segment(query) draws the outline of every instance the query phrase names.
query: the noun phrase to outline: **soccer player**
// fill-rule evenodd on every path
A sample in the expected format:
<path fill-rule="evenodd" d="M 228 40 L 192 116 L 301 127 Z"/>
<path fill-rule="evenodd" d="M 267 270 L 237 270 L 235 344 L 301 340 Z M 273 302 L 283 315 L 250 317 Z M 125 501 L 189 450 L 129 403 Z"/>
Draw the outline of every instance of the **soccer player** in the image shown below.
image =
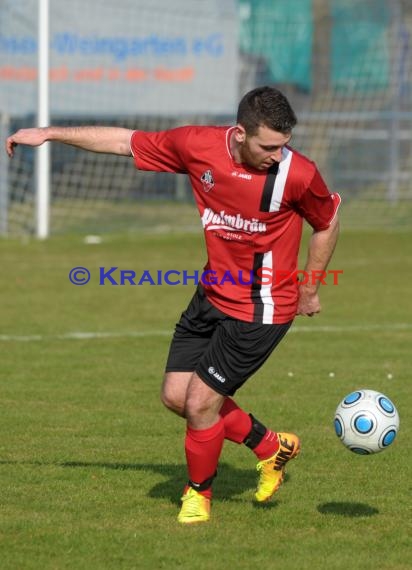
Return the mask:
<path fill-rule="evenodd" d="M 224 440 L 247 445 L 256 456 L 259 475 L 255 497 L 258 502 L 268 501 L 282 483 L 286 463 L 298 454 L 301 442 L 294 433 L 274 432 L 238 406 L 232 397 L 249 377 L 259 369 L 285 335 L 296 315 L 313 316 L 321 310 L 318 292 L 319 281 L 310 276 L 322 275 L 330 260 L 337 240 L 339 195 L 330 193 L 315 164 L 289 145 L 296 117 L 285 95 L 271 87 L 261 87 L 248 92 L 239 102 L 236 126 L 186 126 L 159 132 L 146 132 L 114 127 L 53 127 L 21 129 L 7 139 L 6 148 L 10 158 L 18 144 L 37 146 L 47 141 L 56 141 L 96 152 L 132 156 L 136 169 L 188 173 L 203 225 L 208 257 L 202 281 L 176 326 L 166 365 L 161 397 L 165 406 L 186 420 L 185 448 L 189 481 L 184 489 L 178 521 L 185 524 L 209 521 L 212 486 Z M 296 274 L 303 219 L 313 227 L 305 269 L 307 279 L 299 285 Z"/>

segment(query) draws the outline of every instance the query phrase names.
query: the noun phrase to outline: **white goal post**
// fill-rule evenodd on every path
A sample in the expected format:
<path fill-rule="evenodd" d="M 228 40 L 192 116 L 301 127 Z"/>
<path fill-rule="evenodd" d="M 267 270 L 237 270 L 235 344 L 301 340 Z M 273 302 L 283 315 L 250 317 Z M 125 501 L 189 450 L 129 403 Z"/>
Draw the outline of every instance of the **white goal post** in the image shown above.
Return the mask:
<path fill-rule="evenodd" d="M 49 0 L 39 0 L 38 25 L 38 98 L 37 122 L 39 127 L 48 127 L 50 123 L 49 82 L 49 47 L 50 41 L 49 18 Z M 49 210 L 50 194 L 50 146 L 48 142 L 37 148 L 36 173 L 36 234 L 39 239 L 46 239 L 49 235 L 49 218 L 50 214 Z"/>

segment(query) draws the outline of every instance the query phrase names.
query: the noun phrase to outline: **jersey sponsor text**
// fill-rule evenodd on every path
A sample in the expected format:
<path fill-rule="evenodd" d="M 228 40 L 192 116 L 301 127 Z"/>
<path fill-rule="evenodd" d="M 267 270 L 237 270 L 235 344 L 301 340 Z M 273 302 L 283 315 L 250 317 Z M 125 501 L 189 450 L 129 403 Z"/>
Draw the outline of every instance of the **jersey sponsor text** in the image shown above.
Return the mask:
<path fill-rule="evenodd" d="M 203 213 L 202 220 L 203 227 L 207 230 L 220 229 L 244 231 L 248 233 L 259 232 L 263 233 L 267 231 L 266 223 L 262 222 L 257 218 L 247 219 L 244 218 L 238 213 L 234 215 L 228 214 L 223 210 L 216 214 L 211 208 L 206 208 Z"/>

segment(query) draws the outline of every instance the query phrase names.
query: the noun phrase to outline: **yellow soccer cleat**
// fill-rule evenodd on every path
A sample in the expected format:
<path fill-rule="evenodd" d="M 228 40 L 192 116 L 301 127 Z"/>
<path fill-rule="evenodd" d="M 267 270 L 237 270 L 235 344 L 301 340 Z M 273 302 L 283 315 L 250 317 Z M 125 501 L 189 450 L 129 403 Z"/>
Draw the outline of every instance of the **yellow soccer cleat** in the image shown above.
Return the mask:
<path fill-rule="evenodd" d="M 275 454 L 268 459 L 260 461 L 256 467 L 260 474 L 255 497 L 258 502 L 264 502 L 270 499 L 280 486 L 284 478 L 285 466 L 287 462 L 297 456 L 300 450 L 300 443 L 299 439 L 295 434 L 285 433 L 278 433 L 279 443 L 279 448 Z"/>
<path fill-rule="evenodd" d="M 189 524 L 201 522 L 207 522 L 210 518 L 210 500 L 190 487 L 189 486 L 181 498 L 182 502 L 182 506 L 178 516 L 178 522 L 185 524 Z"/>

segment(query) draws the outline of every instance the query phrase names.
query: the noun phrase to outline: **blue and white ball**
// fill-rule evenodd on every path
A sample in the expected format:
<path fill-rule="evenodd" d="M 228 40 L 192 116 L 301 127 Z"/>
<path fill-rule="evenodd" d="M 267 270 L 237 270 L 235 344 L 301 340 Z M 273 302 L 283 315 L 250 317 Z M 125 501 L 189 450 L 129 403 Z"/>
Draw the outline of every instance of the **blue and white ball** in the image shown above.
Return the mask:
<path fill-rule="evenodd" d="M 381 452 L 393 443 L 399 430 L 399 417 L 396 407 L 388 397 L 381 393 L 370 389 L 361 389 L 348 394 L 340 403 L 335 411 L 334 425 L 336 434 L 347 448 L 357 454 L 366 455 Z"/>

